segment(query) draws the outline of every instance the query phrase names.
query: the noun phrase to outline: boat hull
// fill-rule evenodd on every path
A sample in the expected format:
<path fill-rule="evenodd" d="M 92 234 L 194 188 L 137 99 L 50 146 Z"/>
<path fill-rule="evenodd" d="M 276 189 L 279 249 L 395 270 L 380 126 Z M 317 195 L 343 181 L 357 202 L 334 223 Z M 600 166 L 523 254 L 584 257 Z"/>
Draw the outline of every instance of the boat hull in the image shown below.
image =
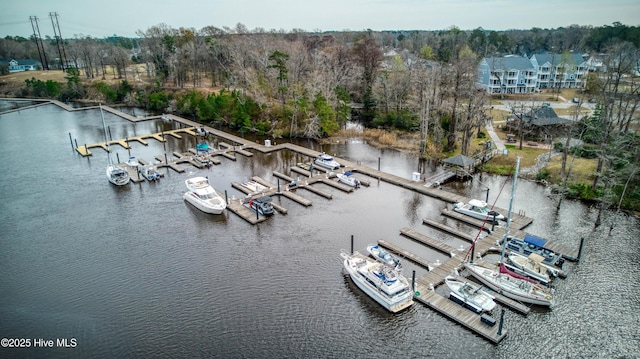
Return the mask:
<path fill-rule="evenodd" d="M 218 215 L 222 213 L 226 207 L 226 205 L 221 197 L 214 200 L 210 200 L 204 201 L 197 198 L 193 192 L 189 191 L 184 194 L 183 198 L 185 201 L 198 209 L 203 212 L 210 214 Z"/>

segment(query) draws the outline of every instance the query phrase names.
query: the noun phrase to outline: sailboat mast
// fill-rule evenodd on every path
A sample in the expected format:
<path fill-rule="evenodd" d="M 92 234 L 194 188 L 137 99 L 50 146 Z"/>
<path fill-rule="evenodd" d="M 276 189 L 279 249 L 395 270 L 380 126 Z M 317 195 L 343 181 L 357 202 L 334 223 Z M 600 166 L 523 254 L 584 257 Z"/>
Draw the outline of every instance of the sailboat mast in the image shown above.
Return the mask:
<path fill-rule="evenodd" d="M 511 195 L 508 213 L 506 221 L 505 234 L 503 238 L 501 255 L 500 259 L 500 263 L 504 263 L 504 256 L 506 245 L 507 237 L 509 234 L 509 229 L 511 220 L 511 216 L 515 194 L 515 190 L 516 188 L 520 161 L 520 157 L 517 157 L 515 172 L 513 182 Z"/>
<path fill-rule="evenodd" d="M 109 164 L 111 164 L 112 163 L 110 155 L 110 147 L 109 142 L 107 136 L 106 126 L 103 114 L 103 111 L 100 103 L 99 106 L 102 122 L 103 126 L 103 130 L 105 139 L 105 144 L 107 148 L 108 158 Z"/>

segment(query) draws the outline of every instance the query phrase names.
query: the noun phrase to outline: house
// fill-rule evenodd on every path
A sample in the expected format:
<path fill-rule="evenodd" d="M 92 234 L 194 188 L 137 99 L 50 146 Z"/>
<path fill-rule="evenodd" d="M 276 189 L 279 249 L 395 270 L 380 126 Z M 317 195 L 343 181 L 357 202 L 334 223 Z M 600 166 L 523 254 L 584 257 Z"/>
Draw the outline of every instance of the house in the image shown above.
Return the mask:
<path fill-rule="evenodd" d="M 535 108 L 521 115 L 513 115 L 507 123 L 506 129 L 516 133 L 520 127 L 520 116 L 522 121 L 522 128 L 527 135 L 527 138 L 536 140 L 539 139 L 545 139 L 549 136 L 554 137 L 562 133 L 562 129 L 569 124 L 574 122 L 565 118 L 559 117 L 553 109 L 548 103 L 544 103 L 541 107 Z"/>
<path fill-rule="evenodd" d="M 506 56 L 502 57 L 483 58 L 478 67 L 478 77 L 476 82 L 478 86 L 490 94 L 516 94 L 531 93 L 535 91 L 537 87 L 537 70 L 529 59 L 525 57 L 515 56 Z"/>
<path fill-rule="evenodd" d="M 568 54 L 552 54 L 546 53 L 544 54 L 533 54 L 530 59 L 537 72 L 538 80 L 538 88 L 584 88 L 586 82 L 585 78 L 591 65 L 585 60 L 582 55 L 573 53 Z"/>
<path fill-rule="evenodd" d="M 42 67 L 40 62 L 35 60 L 29 59 L 20 59 L 18 60 L 13 59 L 9 60 L 0 60 L 0 65 L 8 65 L 8 72 L 17 72 L 33 70 L 37 70 Z"/>

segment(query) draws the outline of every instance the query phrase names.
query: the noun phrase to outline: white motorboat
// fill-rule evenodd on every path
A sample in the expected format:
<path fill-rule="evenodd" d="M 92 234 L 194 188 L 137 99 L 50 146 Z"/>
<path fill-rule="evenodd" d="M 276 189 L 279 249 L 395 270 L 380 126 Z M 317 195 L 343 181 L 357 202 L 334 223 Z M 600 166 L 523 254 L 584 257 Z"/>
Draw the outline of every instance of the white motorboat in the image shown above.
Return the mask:
<path fill-rule="evenodd" d="M 471 263 L 465 263 L 465 268 L 477 279 L 485 285 L 495 291 L 503 295 L 512 299 L 527 303 L 551 307 L 553 304 L 553 296 L 549 289 L 543 286 L 524 279 L 514 277 L 513 275 L 490 269 Z M 501 267 L 505 267 L 502 263 Z"/>
<path fill-rule="evenodd" d="M 342 252 L 341 255 L 344 267 L 349 274 L 353 282 L 364 292 L 389 311 L 395 313 L 407 308 L 413 305 L 413 292 L 407 279 L 395 270 L 380 262 L 368 258 L 356 252 L 352 255 Z"/>
<path fill-rule="evenodd" d="M 321 153 L 314 161 L 317 165 L 333 170 L 340 168 L 341 165 L 332 157 L 324 153 Z"/>
<path fill-rule="evenodd" d="M 263 197 L 254 198 L 248 197 L 245 202 L 244 205 L 248 208 L 264 216 L 270 216 L 274 214 L 274 209 L 271 203 L 272 202 L 272 198 L 268 196 L 261 196 Z"/>
<path fill-rule="evenodd" d="M 242 183 L 242 186 L 246 187 L 248 189 L 253 193 L 258 193 L 268 189 L 270 188 L 255 181 L 251 180 Z"/>
<path fill-rule="evenodd" d="M 555 277 L 561 276 L 561 270 L 552 266 L 544 264 L 544 258 L 537 254 L 533 253 L 528 256 L 524 256 L 517 253 L 511 252 L 508 256 L 508 262 L 517 268 L 523 271 L 526 275 L 543 283 L 549 283 Z"/>
<path fill-rule="evenodd" d="M 154 181 L 160 179 L 161 175 L 156 169 L 153 165 L 146 165 L 141 167 L 140 172 L 144 178 L 145 178 L 149 181 Z"/>
<path fill-rule="evenodd" d="M 495 307 L 494 297 L 482 289 L 482 287 L 450 277 L 445 277 L 445 283 L 451 291 L 450 295 L 451 299 L 463 305 L 477 313 L 492 311 Z"/>
<path fill-rule="evenodd" d="M 128 184 L 130 182 L 130 178 L 129 174 L 125 169 L 121 168 L 112 162 L 110 155 L 111 151 L 108 139 L 106 133 L 106 127 L 103 113 L 101 105 L 99 107 L 102 121 L 104 134 L 105 138 L 105 143 L 107 147 L 108 164 L 106 168 L 106 175 L 109 181 L 110 182 L 115 185 L 120 186 Z"/>
<path fill-rule="evenodd" d="M 225 200 L 217 192 L 213 187 L 209 185 L 208 179 L 204 177 L 193 177 L 185 181 L 186 186 L 189 191 L 185 193 L 183 197 L 186 201 L 205 213 L 216 214 L 221 214 L 227 205 Z"/>
<path fill-rule="evenodd" d="M 401 269 L 400 260 L 392 255 L 383 248 L 378 245 L 372 245 L 367 247 L 368 253 L 374 258 L 378 260 L 395 269 Z"/>
<path fill-rule="evenodd" d="M 491 210 L 486 202 L 479 200 L 473 199 L 466 203 L 458 202 L 453 205 L 454 211 L 467 215 L 480 220 L 491 220 L 489 221 L 498 220 L 505 220 L 505 217 L 501 214 L 497 212 Z"/>
<path fill-rule="evenodd" d="M 128 167 L 137 168 L 141 165 L 135 156 L 130 156 L 128 161 L 127 162 Z"/>
<path fill-rule="evenodd" d="M 338 177 L 339 182 L 343 183 L 349 186 L 357 188 L 360 187 L 360 181 L 356 177 L 352 176 L 352 172 L 348 171 L 347 172 L 340 174 L 336 174 L 337 179 Z"/>

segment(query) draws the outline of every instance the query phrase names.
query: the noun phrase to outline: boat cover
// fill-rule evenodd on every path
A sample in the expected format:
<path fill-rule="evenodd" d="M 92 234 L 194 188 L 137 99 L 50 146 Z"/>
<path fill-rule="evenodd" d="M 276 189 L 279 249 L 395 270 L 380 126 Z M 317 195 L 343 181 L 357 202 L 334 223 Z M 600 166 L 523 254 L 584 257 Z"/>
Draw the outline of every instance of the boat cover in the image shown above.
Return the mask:
<path fill-rule="evenodd" d="M 528 235 L 525 235 L 524 240 L 527 243 L 532 244 L 536 246 L 541 248 L 545 245 L 547 241 L 544 239 L 530 234 L 526 234 Z"/>

